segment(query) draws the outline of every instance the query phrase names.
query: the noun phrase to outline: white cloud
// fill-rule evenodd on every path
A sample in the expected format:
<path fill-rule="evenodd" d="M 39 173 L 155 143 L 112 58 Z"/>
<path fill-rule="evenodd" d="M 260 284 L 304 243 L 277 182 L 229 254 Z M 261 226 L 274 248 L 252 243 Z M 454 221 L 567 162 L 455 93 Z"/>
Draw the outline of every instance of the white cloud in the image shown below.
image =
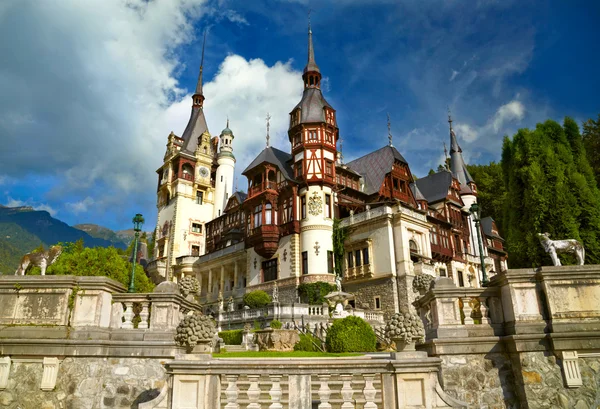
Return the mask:
<path fill-rule="evenodd" d="M 27 206 L 33 208 L 34 210 L 47 211 L 53 217 L 59 212 L 46 203 L 39 203 L 35 202 L 32 198 L 30 198 L 24 201 L 22 200 L 14 199 L 8 196 L 5 206 L 8 207 L 20 207 Z"/>
<path fill-rule="evenodd" d="M 471 126 L 467 124 L 461 123 L 457 123 L 455 127 L 455 131 L 461 138 L 462 139 L 468 142 L 471 142 L 475 140 L 479 137 L 478 131 Z"/>
<path fill-rule="evenodd" d="M 69 209 L 74 213 L 77 214 L 87 212 L 91 206 L 96 202 L 89 196 L 84 199 L 80 201 L 74 202 L 70 202 L 66 204 Z"/>
<path fill-rule="evenodd" d="M 454 80 L 459 73 L 459 71 L 453 70 L 452 69 L 452 73 L 449 80 L 451 83 Z"/>
<path fill-rule="evenodd" d="M 513 100 L 499 108 L 493 118 L 491 119 L 490 124 L 496 134 L 504 127 L 507 122 L 520 122 L 524 118 L 525 114 L 525 107 L 521 102 L 517 100 Z"/>
<path fill-rule="evenodd" d="M 491 118 L 489 118 L 485 125 L 480 127 L 475 126 L 464 123 L 457 123 L 454 128 L 458 137 L 467 142 L 473 142 L 482 136 L 496 136 L 502 133 L 507 133 L 508 127 L 520 122 L 524 119 L 526 111 L 524 104 L 520 101 L 516 99 L 499 107 Z"/>

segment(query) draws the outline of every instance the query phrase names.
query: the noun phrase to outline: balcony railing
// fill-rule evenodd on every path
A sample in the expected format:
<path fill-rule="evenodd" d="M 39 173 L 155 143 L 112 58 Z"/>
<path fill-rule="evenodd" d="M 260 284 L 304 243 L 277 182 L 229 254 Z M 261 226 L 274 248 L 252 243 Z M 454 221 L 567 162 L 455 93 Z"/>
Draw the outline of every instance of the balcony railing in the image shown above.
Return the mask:
<path fill-rule="evenodd" d="M 250 197 L 251 197 L 259 194 L 266 190 L 272 190 L 277 191 L 277 182 L 271 181 L 266 181 L 265 183 L 259 184 L 249 188 L 248 195 Z"/>

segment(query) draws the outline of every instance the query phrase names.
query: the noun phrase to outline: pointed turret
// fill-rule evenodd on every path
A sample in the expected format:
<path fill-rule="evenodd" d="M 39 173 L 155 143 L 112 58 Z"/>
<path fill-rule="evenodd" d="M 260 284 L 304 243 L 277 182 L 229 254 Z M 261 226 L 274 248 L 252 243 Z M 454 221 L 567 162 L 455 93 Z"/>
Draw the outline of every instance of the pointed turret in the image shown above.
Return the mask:
<path fill-rule="evenodd" d="M 190 118 L 182 136 L 184 140 L 183 149 L 191 153 L 195 152 L 198 145 L 198 139 L 204 132 L 208 132 L 208 128 L 203 110 L 203 103 L 205 99 L 203 92 L 203 66 L 206 37 L 206 31 L 204 37 L 201 60 L 198 79 L 195 91 L 192 97 L 192 109 Z"/>
<path fill-rule="evenodd" d="M 312 72 L 320 73 L 319 68 L 315 61 L 313 44 L 312 37 L 312 33 L 311 26 L 309 20 L 308 31 L 308 55 L 307 64 L 304 69 L 303 73 Z"/>
<path fill-rule="evenodd" d="M 466 194 L 470 194 L 475 193 L 476 190 L 474 189 L 475 183 L 467 168 L 462 155 L 462 150 L 457 141 L 456 135 L 452 127 L 452 120 L 449 114 L 448 119 L 450 130 L 450 169 L 452 174 L 459 182 L 461 186 L 461 193 Z"/>

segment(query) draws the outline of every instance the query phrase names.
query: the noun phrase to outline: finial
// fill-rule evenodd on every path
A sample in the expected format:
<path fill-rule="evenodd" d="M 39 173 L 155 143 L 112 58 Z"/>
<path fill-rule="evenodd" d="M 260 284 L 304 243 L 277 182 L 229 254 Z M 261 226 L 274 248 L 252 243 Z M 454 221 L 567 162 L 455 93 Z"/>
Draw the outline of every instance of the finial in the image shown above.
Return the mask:
<path fill-rule="evenodd" d="M 266 138 L 266 146 L 269 147 L 270 136 L 269 133 L 270 125 L 270 121 L 271 117 L 269 113 L 267 113 L 266 120 L 266 127 L 267 131 Z"/>
<path fill-rule="evenodd" d="M 452 129 L 452 123 L 453 121 L 451 115 L 451 111 L 449 107 L 449 106 L 447 107 L 448 113 L 448 121 L 450 125 L 450 129 Z"/>
<path fill-rule="evenodd" d="M 311 12 L 314 10 L 310 9 L 308 11 L 308 27 L 309 33 L 313 32 L 311 30 Z"/>
<path fill-rule="evenodd" d="M 388 112 L 387 115 L 387 120 L 388 134 L 389 146 L 393 146 L 392 142 L 391 125 L 390 116 Z"/>
<path fill-rule="evenodd" d="M 238 178 L 236 175 L 235 180 L 235 185 L 234 192 L 238 192 Z"/>
<path fill-rule="evenodd" d="M 227 117 L 226 128 L 229 128 L 229 118 L 227 114 Z"/>
<path fill-rule="evenodd" d="M 204 37 L 202 50 L 201 65 L 200 63 L 199 75 L 196 88 L 195 94 L 199 95 L 203 95 L 203 70 L 204 56 L 206 40 L 207 30 L 205 29 L 204 33 Z"/>

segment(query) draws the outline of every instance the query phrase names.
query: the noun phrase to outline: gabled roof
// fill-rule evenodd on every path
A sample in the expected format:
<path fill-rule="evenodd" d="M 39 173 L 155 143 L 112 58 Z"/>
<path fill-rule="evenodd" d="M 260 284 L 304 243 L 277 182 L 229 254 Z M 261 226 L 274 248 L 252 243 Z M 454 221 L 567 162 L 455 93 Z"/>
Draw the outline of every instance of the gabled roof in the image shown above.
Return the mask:
<path fill-rule="evenodd" d="M 352 161 L 347 164 L 349 168 L 358 173 L 363 177 L 365 182 L 364 193 L 370 195 L 378 192 L 384 180 L 386 174 L 391 172 L 394 161 L 397 160 L 403 163 L 407 163 L 403 157 L 394 146 L 386 146 L 382 148 Z"/>
<path fill-rule="evenodd" d="M 236 207 L 242 204 L 245 200 L 247 196 L 247 194 L 243 192 L 239 191 L 237 191 L 230 197 L 225 207 L 225 212 L 230 209 L 234 207 Z"/>
<path fill-rule="evenodd" d="M 286 179 L 291 180 L 295 180 L 292 168 L 290 164 L 292 157 L 290 154 L 273 147 L 267 147 L 260 153 L 242 173 L 244 176 L 253 169 L 266 162 L 275 165 L 281 172 Z"/>
<path fill-rule="evenodd" d="M 492 232 L 494 222 L 493 218 L 488 216 L 489 217 L 482 218 L 481 221 L 481 226 L 483 231 L 485 235 L 503 240 L 502 237 L 498 234 Z"/>
<path fill-rule="evenodd" d="M 417 183 L 412 182 L 410 185 L 411 190 L 416 201 L 427 201 L 427 200 L 422 193 L 416 184 Z"/>
<path fill-rule="evenodd" d="M 448 194 L 448 190 L 451 186 L 452 182 L 452 174 L 449 172 L 444 170 L 419 179 L 415 182 L 417 187 L 428 202 L 433 203 L 445 199 Z"/>

